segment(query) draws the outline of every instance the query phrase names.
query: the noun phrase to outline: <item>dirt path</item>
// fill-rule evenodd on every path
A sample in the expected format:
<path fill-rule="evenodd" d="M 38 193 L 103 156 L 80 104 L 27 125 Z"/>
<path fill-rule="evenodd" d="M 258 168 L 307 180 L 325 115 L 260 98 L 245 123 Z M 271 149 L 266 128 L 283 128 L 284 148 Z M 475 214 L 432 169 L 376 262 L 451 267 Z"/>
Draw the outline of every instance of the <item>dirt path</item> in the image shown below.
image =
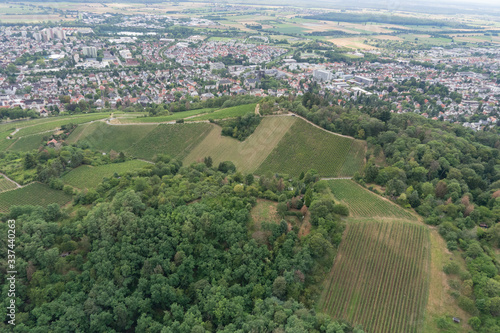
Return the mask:
<path fill-rule="evenodd" d="M 320 178 L 320 180 L 342 180 L 340 179 L 348 180 L 352 179 L 352 177 L 332 177 L 328 178 Z"/>
<path fill-rule="evenodd" d="M 261 116 L 260 111 L 260 104 L 257 104 L 255 110 L 255 114 Z"/>

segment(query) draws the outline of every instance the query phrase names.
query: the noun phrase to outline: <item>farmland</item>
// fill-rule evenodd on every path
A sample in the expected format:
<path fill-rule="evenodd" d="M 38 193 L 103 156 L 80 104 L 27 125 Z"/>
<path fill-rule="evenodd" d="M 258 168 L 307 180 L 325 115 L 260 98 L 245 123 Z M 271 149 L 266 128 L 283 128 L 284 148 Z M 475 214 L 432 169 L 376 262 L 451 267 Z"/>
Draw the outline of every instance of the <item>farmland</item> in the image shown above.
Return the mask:
<path fill-rule="evenodd" d="M 132 144 L 125 152 L 135 157 L 151 160 L 156 154 L 167 154 L 174 158 L 181 159 L 188 155 L 190 151 L 200 143 L 211 130 L 214 125 L 203 123 L 196 123 L 194 124 L 178 124 L 172 125 L 160 124 L 140 140 Z"/>
<path fill-rule="evenodd" d="M 245 115 L 245 114 L 252 113 L 255 111 L 256 104 L 244 104 L 246 105 L 241 105 L 227 108 L 209 113 L 196 117 L 190 118 L 189 120 L 197 121 L 201 120 L 218 119 L 233 118 Z"/>
<path fill-rule="evenodd" d="M 71 200 L 71 196 L 61 191 L 53 189 L 44 184 L 38 183 L 33 183 L 22 188 L 1 193 L 0 194 L 0 211 L 7 212 L 12 205 L 35 205 L 46 206 L 52 203 L 57 203 L 63 206 Z"/>
<path fill-rule="evenodd" d="M 203 159 L 204 157 L 211 156 L 216 165 L 220 162 L 228 160 L 233 162 L 239 171 L 244 172 L 254 172 L 288 131 L 297 120 L 291 117 L 268 117 L 264 118 L 253 134 L 252 134 L 243 142 L 221 135 L 221 127 L 215 126 L 208 134 L 187 156 L 184 160 L 184 164 L 189 164 Z"/>
<path fill-rule="evenodd" d="M 64 183 L 80 189 L 86 189 L 94 188 L 102 182 L 103 178 L 112 176 L 116 173 L 119 174 L 141 168 L 152 164 L 138 160 L 132 160 L 126 162 L 103 165 L 94 167 L 92 166 L 84 165 L 72 170 L 63 176 L 62 179 Z"/>
<path fill-rule="evenodd" d="M 118 118 L 119 122 L 124 124 L 131 123 L 143 123 L 162 122 L 166 122 L 173 121 L 202 114 L 211 112 L 216 109 L 210 108 L 203 109 L 199 109 L 172 113 L 171 115 L 154 117 L 139 117 L 135 118 L 127 117 L 126 119 L 122 118 Z"/>
<path fill-rule="evenodd" d="M 329 180 L 328 182 L 331 191 L 335 199 L 343 202 L 349 207 L 350 215 L 358 217 L 375 217 L 394 218 L 415 219 L 414 215 L 408 211 L 393 203 L 380 197 L 350 180 Z"/>
<path fill-rule="evenodd" d="M 6 191 L 9 190 L 14 189 L 16 188 L 16 184 L 8 180 L 1 175 L 0 176 L 0 192 Z"/>
<path fill-rule="evenodd" d="M 362 172 L 364 165 L 366 145 L 366 142 L 361 140 L 354 140 L 343 164 L 339 174 L 340 177 L 346 177 L 354 175 L 355 172 Z"/>
<path fill-rule="evenodd" d="M 311 169 L 317 170 L 320 175 L 326 177 L 334 177 L 339 175 L 341 168 L 345 161 L 351 146 L 353 139 L 336 135 L 317 128 L 303 121 L 297 121 L 260 166 L 256 172 L 262 174 L 269 171 L 284 173 L 294 176 L 298 176 L 302 172 Z M 355 164 L 363 164 L 362 159 Z"/>
<path fill-rule="evenodd" d="M 325 282 L 324 289 L 318 304 L 318 309 L 336 318 L 347 320 L 353 324 L 362 324 L 366 332 L 418 332 L 422 327 L 427 295 L 430 252 L 429 231 L 423 226 L 402 221 L 383 222 L 369 219 L 359 220 L 350 219 L 329 279 Z"/>

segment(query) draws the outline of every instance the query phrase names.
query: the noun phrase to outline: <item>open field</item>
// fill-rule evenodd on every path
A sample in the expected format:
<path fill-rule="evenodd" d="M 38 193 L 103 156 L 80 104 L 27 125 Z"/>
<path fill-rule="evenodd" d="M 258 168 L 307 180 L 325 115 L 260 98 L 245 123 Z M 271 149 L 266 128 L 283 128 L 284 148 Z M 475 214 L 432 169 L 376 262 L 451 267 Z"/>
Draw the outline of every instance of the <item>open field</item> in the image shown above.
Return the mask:
<path fill-rule="evenodd" d="M 184 160 L 185 165 L 201 160 L 205 157 L 211 156 L 215 165 L 223 161 L 232 161 L 239 171 L 246 173 L 255 171 L 292 126 L 297 119 L 290 117 L 265 117 L 261 122 L 253 134 L 252 134 L 243 142 L 221 135 L 221 127 L 215 126 L 201 142 L 199 145 L 194 148 Z"/>
<path fill-rule="evenodd" d="M 205 138 L 215 125 L 204 123 L 197 123 L 193 124 L 180 124 L 170 125 L 160 124 L 140 140 L 132 144 L 125 152 L 135 157 L 150 160 L 157 154 L 166 154 L 174 158 L 181 160 Z"/>
<path fill-rule="evenodd" d="M 248 104 L 231 107 L 219 110 L 199 116 L 188 119 L 189 120 L 197 121 L 201 120 L 218 119 L 233 118 L 245 115 L 245 114 L 252 113 L 255 111 L 256 104 L 255 103 L 251 104 Z"/>
<path fill-rule="evenodd" d="M 328 181 L 330 189 L 335 199 L 340 201 L 348 206 L 351 216 L 360 217 L 373 217 L 396 218 L 416 219 L 413 214 L 388 200 L 386 200 L 355 183 L 355 181 L 339 179 L 337 180 L 330 180 Z"/>
<path fill-rule="evenodd" d="M 366 332 L 399 332 L 417 332 L 421 330 L 428 292 L 428 282 L 430 251 L 429 232 L 425 226 L 399 221 L 384 222 L 367 219 L 359 221 L 351 219 L 347 226 L 344 239 L 341 244 L 329 279 L 325 281 L 324 289 L 318 304 L 318 309 L 336 318 L 347 320 L 354 325 L 362 324 Z"/>
<path fill-rule="evenodd" d="M 1 175 L 0 176 L 0 192 L 2 192 L 8 190 L 14 189 L 16 188 L 16 184 L 5 178 Z"/>
<path fill-rule="evenodd" d="M 353 139 L 333 134 L 317 128 L 304 121 L 298 120 L 290 129 L 276 147 L 269 155 L 256 171 L 257 174 L 262 174 L 269 171 L 284 173 L 294 176 L 298 176 L 303 171 L 305 172 L 310 169 L 315 169 L 322 177 L 334 177 L 338 175 L 345 161 L 351 146 Z M 363 164 L 362 160 L 358 164 Z"/>
<path fill-rule="evenodd" d="M 97 187 L 97 185 L 101 183 L 104 177 L 112 177 L 115 173 L 119 174 L 136 169 L 140 169 L 151 164 L 140 160 L 133 160 L 120 163 L 115 163 L 93 167 L 93 166 L 84 165 L 72 170 L 63 176 L 62 179 L 64 183 L 80 189 L 89 189 Z"/>
<path fill-rule="evenodd" d="M 35 205 L 46 206 L 52 203 L 57 203 L 61 205 L 65 205 L 71 200 L 71 196 L 64 193 L 63 191 L 55 190 L 44 184 L 38 183 L 33 183 L 22 188 L 1 193 L 0 194 L 0 211 L 4 212 L 8 212 L 9 208 L 14 205 Z"/>
<path fill-rule="evenodd" d="M 135 117 L 137 118 L 130 117 L 122 118 L 121 116 L 117 117 L 118 122 L 123 124 L 132 123 L 146 123 L 161 122 L 165 122 L 174 121 L 180 119 L 210 112 L 216 110 L 212 108 L 206 108 L 204 109 L 199 109 L 173 113 L 167 116 L 149 117 Z"/>
<path fill-rule="evenodd" d="M 363 38 L 359 37 L 348 37 L 346 38 L 332 38 L 328 39 L 328 41 L 333 43 L 339 47 L 346 47 L 354 49 L 376 49 L 376 47 L 369 45 L 365 44 L 364 41 L 368 38 L 366 37 Z"/>

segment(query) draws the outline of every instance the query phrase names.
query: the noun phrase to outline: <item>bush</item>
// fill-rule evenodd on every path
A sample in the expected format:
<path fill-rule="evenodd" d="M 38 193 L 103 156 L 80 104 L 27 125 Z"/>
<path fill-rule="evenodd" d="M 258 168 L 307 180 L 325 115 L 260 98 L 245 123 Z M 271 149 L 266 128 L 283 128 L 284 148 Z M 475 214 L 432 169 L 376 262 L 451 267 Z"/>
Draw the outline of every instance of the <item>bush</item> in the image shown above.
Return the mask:
<path fill-rule="evenodd" d="M 473 315 L 475 315 L 479 312 L 478 311 L 473 300 L 465 296 L 460 296 L 458 299 L 458 304 L 460 308 L 469 313 Z"/>
<path fill-rule="evenodd" d="M 336 214 L 344 216 L 348 216 L 349 215 L 349 211 L 348 207 L 342 204 L 335 204 L 333 207 L 333 212 Z"/>
<path fill-rule="evenodd" d="M 443 270 L 446 274 L 450 275 L 451 274 L 457 274 L 460 272 L 460 268 L 458 264 L 456 262 L 452 261 L 443 266 Z"/>
<path fill-rule="evenodd" d="M 66 185 L 63 187 L 63 191 L 64 193 L 69 195 L 73 195 L 74 192 L 72 187 L 68 185 Z"/>

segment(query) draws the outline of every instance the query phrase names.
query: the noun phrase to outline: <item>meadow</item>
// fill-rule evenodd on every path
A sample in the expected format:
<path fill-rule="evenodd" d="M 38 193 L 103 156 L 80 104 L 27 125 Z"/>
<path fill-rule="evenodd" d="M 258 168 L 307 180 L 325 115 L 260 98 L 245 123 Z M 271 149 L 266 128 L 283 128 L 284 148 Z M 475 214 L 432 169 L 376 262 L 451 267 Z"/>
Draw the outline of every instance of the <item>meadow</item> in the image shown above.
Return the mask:
<path fill-rule="evenodd" d="M 72 170 L 61 177 L 64 183 L 80 189 L 89 189 L 94 188 L 102 182 L 103 178 L 107 178 L 112 177 L 115 173 L 120 174 L 137 169 L 149 166 L 152 164 L 139 160 L 131 160 L 121 163 L 115 163 L 98 166 L 94 166 L 84 165 Z"/>
<path fill-rule="evenodd" d="M 221 135 L 221 127 L 215 126 L 208 134 L 187 156 L 184 160 L 184 164 L 189 164 L 193 162 L 202 161 L 204 157 L 211 157 L 215 165 L 223 161 L 232 161 L 237 168 L 237 170 L 245 173 L 254 172 L 283 137 L 290 129 L 297 119 L 290 117 L 264 117 L 255 131 L 245 141 L 241 142 L 235 139 Z"/>
<path fill-rule="evenodd" d="M 428 278 L 430 258 L 429 230 L 424 226 L 402 221 L 383 222 L 369 219 L 354 221 L 349 222 L 329 279 L 325 281 L 324 289 L 318 304 L 318 309 L 335 318 L 346 320 L 355 325 L 362 324 L 365 331 L 377 333 L 394 332 L 417 332 L 421 330 L 428 291 Z"/>
<path fill-rule="evenodd" d="M 331 191 L 335 199 L 345 204 L 349 207 L 350 215 L 357 217 L 373 217 L 394 218 L 415 219 L 415 217 L 412 213 L 393 203 L 373 193 L 350 180 L 336 179 L 338 180 L 329 180 L 328 183 Z"/>
<path fill-rule="evenodd" d="M 297 176 L 303 171 L 305 172 L 310 169 L 315 169 L 323 177 L 335 177 L 339 175 L 342 166 L 345 162 L 351 146 L 353 139 L 333 134 L 317 128 L 304 121 L 297 121 L 290 129 L 276 147 L 259 167 L 255 173 L 262 174 L 269 172 L 278 172 L 288 174 L 292 176 Z M 356 163 L 363 164 L 362 160 Z"/>
<path fill-rule="evenodd" d="M 0 212 L 8 212 L 9 208 L 14 205 L 35 205 L 46 206 L 52 203 L 57 203 L 62 206 L 66 204 L 71 200 L 71 196 L 61 191 L 52 189 L 47 185 L 36 182 L 18 189 L 0 193 Z"/>

